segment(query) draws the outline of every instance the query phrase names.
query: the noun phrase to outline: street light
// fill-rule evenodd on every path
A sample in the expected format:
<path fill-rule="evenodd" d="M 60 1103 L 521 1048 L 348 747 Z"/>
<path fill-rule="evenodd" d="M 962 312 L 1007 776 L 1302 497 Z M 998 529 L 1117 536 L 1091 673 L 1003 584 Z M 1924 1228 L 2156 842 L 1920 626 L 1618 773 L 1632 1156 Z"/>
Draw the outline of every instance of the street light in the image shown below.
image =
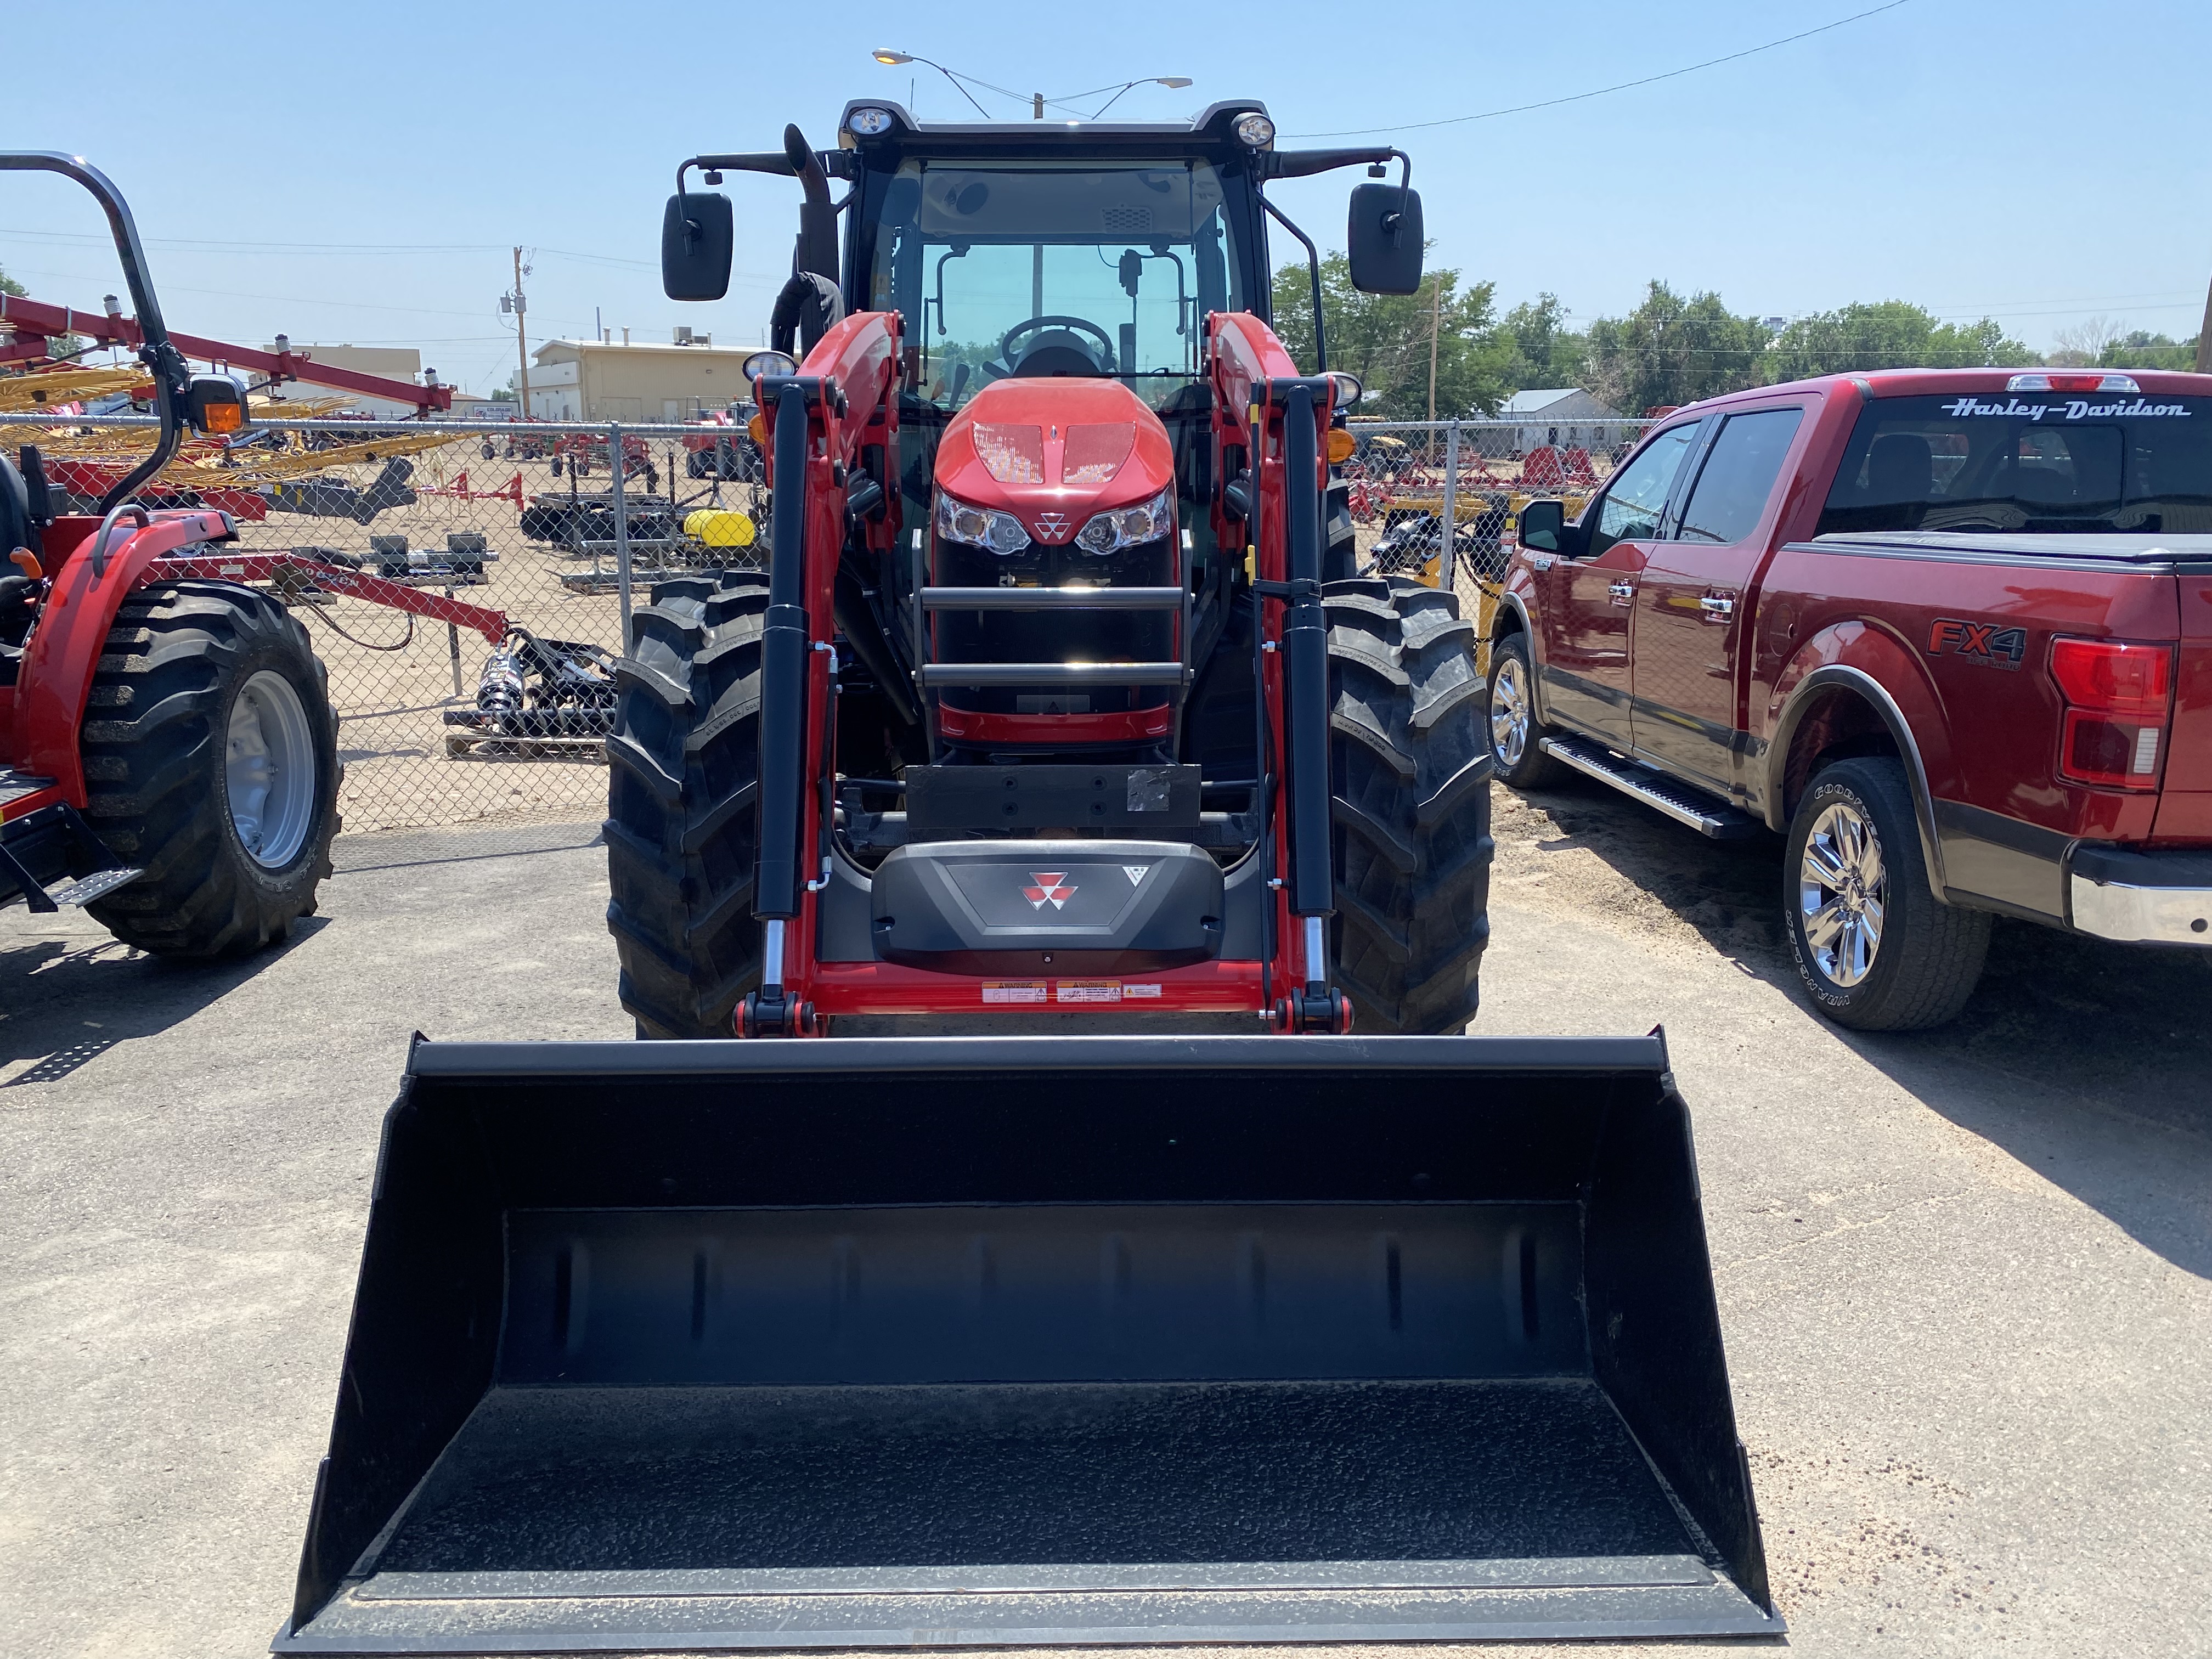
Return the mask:
<path fill-rule="evenodd" d="M 1034 118 L 1042 120 L 1048 103 L 1066 108 L 1066 99 L 1048 99 L 1041 93 L 1023 94 L 972 76 L 962 76 L 925 57 L 889 49 L 876 49 L 870 54 L 878 63 L 890 66 L 918 63 L 934 68 L 951 82 L 987 120 L 991 118 L 965 84 L 968 81 L 1009 98 L 1029 98 Z M 1110 94 L 1106 104 L 1084 118 L 1096 120 L 1121 95 L 1138 85 L 1156 84 L 1172 89 L 1186 88 L 1194 83 L 1188 76 L 1141 77 L 1118 84 L 1068 95 L 1073 98 L 1094 96 L 1101 93 Z"/>
<path fill-rule="evenodd" d="M 917 63 L 936 69 L 951 82 L 987 121 L 990 118 L 988 113 L 967 89 L 957 75 L 943 65 L 924 57 L 889 49 L 876 49 L 871 54 L 874 60 L 889 67 Z"/>
<path fill-rule="evenodd" d="M 1106 110 L 1125 93 L 1139 85 L 1155 84 L 1171 89 L 1178 89 L 1188 87 L 1194 83 L 1189 77 L 1176 76 L 1143 77 L 1121 83 L 1117 88 L 1100 88 L 1087 93 L 1069 94 L 1069 97 L 1088 97 L 1102 91 L 1111 91 L 1112 96 L 1087 118 L 1096 120 L 1102 118 Z"/>

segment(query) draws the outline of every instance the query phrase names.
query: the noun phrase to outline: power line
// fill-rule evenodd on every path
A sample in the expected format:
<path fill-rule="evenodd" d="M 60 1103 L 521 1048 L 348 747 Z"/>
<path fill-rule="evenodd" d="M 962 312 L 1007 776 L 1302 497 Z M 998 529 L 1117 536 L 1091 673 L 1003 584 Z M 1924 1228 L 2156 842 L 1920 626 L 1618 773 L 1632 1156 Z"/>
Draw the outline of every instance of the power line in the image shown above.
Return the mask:
<path fill-rule="evenodd" d="M 1465 124 L 1559 106 L 1653 84 L 1769 52 L 1903 7 L 1911 0 L 1887 0 L 1887 3 L 1791 35 L 1696 64 L 1596 89 L 1518 106 L 1455 117 L 1357 129 L 1283 135 L 1300 138 L 1340 137 L 1420 130 Z"/>

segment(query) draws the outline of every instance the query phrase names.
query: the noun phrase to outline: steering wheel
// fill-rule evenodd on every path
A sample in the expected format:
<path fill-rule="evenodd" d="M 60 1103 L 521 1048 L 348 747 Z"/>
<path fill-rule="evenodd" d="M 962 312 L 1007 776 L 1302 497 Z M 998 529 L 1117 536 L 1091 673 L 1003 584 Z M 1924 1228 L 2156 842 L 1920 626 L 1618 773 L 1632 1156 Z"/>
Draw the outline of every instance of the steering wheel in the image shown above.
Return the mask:
<path fill-rule="evenodd" d="M 1016 343 L 1025 337 L 1054 328 L 1088 334 L 1098 342 L 1099 350 L 1091 356 L 1091 369 L 1098 374 L 1110 373 L 1115 355 L 1112 338 L 1104 329 L 1085 319 L 1069 315 L 1046 314 L 1032 317 L 1015 325 L 1003 336 L 999 347 L 1000 360 L 1018 375 L 1022 367 L 1015 350 Z M 1079 342 L 1065 348 L 1071 350 L 1082 349 Z"/>

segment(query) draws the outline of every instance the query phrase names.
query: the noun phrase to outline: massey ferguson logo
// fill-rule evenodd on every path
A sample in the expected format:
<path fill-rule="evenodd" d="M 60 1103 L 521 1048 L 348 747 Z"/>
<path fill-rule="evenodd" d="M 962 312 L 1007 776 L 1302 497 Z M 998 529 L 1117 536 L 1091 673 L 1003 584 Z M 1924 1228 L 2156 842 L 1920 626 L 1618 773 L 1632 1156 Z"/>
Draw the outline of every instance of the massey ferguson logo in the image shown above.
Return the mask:
<path fill-rule="evenodd" d="M 1069 520 L 1068 515 L 1057 513 L 1043 513 L 1037 515 L 1036 526 L 1040 540 L 1049 543 L 1064 539 L 1067 532 Z"/>
<path fill-rule="evenodd" d="M 1939 617 L 1933 622 L 1927 649 L 1930 655 L 1954 655 L 1980 665 L 2011 670 L 2018 670 L 2025 655 L 2026 632 L 2019 627 L 2000 629 L 1998 624 Z"/>
<path fill-rule="evenodd" d="M 1025 887 L 1021 890 L 1035 909 L 1042 909 L 1048 901 L 1056 910 L 1063 908 L 1067 900 L 1078 889 L 1064 884 L 1062 872 L 1046 873 L 1032 872 L 1033 885 Z"/>

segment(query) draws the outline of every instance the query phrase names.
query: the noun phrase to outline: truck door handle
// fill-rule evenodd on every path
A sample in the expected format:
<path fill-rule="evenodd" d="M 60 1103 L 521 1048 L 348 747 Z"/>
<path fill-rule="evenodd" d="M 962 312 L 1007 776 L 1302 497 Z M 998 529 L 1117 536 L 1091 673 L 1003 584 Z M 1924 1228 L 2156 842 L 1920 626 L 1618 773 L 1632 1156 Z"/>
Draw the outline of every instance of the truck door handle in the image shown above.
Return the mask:
<path fill-rule="evenodd" d="M 1710 595 L 1700 598 L 1699 604 L 1701 611 L 1709 620 L 1725 621 L 1732 617 L 1734 604 L 1733 598 Z"/>
<path fill-rule="evenodd" d="M 1626 605 L 1632 602 L 1634 592 L 1634 584 L 1627 581 L 1620 581 L 1610 584 L 1607 591 L 1612 602 L 1616 605 Z"/>

